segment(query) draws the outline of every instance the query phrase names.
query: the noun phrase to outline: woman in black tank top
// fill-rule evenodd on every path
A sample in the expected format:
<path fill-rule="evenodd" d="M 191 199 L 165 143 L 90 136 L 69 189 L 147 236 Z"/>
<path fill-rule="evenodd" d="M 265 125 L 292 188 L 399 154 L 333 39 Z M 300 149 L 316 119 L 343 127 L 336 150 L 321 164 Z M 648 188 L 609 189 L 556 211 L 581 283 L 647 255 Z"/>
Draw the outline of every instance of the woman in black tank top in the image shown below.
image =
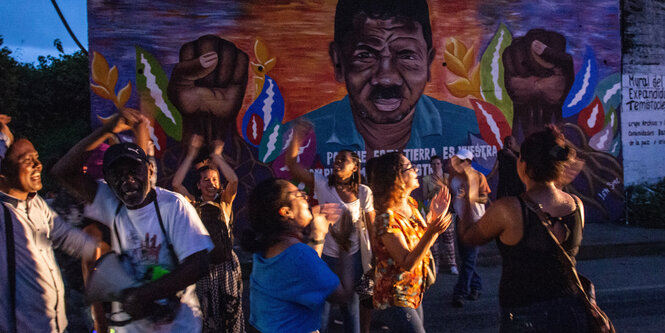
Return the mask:
<path fill-rule="evenodd" d="M 503 260 L 502 275 L 499 288 L 499 298 L 501 309 L 501 332 L 584 332 L 588 330 L 586 314 L 582 296 L 567 274 L 569 268 L 561 264 L 557 256 L 556 246 L 536 213 L 529 209 L 521 197 L 505 197 L 496 201 L 476 223 L 468 223 L 471 219 L 461 219 L 458 228 L 461 241 L 470 245 L 481 245 L 495 238 Z M 527 137 L 521 147 L 521 155 L 517 165 L 517 170 L 521 180 L 526 186 L 526 199 L 541 205 L 543 211 L 549 215 L 552 222 L 549 228 L 572 259 L 577 253 L 581 242 L 584 223 L 584 208 L 579 198 L 562 191 L 564 172 L 575 159 L 575 151 L 565 143 L 564 135 L 555 126 L 548 126 L 543 130 Z M 473 202 L 477 186 L 469 186 L 468 201 Z M 467 174 L 470 184 L 479 182 L 475 175 Z M 471 214 L 468 203 L 461 214 Z"/>

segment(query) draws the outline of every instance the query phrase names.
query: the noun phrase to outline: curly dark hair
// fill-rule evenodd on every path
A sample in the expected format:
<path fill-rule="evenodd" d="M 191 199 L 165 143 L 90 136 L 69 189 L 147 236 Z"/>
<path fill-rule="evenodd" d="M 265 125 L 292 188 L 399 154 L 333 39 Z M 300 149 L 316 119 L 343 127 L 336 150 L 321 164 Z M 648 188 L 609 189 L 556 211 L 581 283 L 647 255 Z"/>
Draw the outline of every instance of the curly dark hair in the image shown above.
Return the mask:
<path fill-rule="evenodd" d="M 244 250 L 253 253 L 260 253 L 265 251 L 271 246 L 279 242 L 282 236 L 291 230 L 284 217 L 279 214 L 279 209 L 290 205 L 287 188 L 289 182 L 283 179 L 271 178 L 260 182 L 252 191 L 248 200 L 249 228 L 244 231 L 241 238 L 241 245 Z"/>
<path fill-rule="evenodd" d="M 563 133 L 554 124 L 547 124 L 544 130 L 529 135 L 524 141 L 521 146 L 521 152 L 520 159 L 526 163 L 526 173 L 528 177 L 537 182 L 549 182 L 559 180 L 569 162 L 575 158 L 576 154 L 575 149 L 566 143 Z"/>

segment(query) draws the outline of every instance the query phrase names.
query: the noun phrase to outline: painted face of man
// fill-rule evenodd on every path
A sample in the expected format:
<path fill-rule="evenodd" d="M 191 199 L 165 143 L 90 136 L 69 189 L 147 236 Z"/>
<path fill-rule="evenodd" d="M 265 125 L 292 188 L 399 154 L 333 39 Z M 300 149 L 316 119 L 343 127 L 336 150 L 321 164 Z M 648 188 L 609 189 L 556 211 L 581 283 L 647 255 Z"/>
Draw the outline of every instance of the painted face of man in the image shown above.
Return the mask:
<path fill-rule="evenodd" d="M 332 47 L 331 52 L 336 69 L 336 79 L 345 81 L 350 100 L 352 110 L 361 117 L 378 124 L 396 123 L 413 110 L 423 91 L 430 76 L 429 67 L 433 58 L 433 49 L 429 51 L 419 22 L 400 20 L 394 18 L 385 20 L 366 18 L 358 15 L 354 21 L 354 31 L 346 36 L 340 48 Z"/>
<path fill-rule="evenodd" d="M 109 185 L 115 194 L 126 206 L 131 207 L 137 206 L 143 203 L 150 190 L 150 184 L 149 180 L 153 170 L 147 162 L 140 162 L 127 158 L 122 158 L 113 163 L 107 170 L 106 179 Z"/>
<path fill-rule="evenodd" d="M 4 161 L 3 172 L 7 178 L 11 191 L 22 198 L 28 194 L 41 190 L 42 186 L 42 181 L 41 177 L 42 167 L 38 153 L 30 141 L 25 139 L 19 139 L 13 144 Z"/>

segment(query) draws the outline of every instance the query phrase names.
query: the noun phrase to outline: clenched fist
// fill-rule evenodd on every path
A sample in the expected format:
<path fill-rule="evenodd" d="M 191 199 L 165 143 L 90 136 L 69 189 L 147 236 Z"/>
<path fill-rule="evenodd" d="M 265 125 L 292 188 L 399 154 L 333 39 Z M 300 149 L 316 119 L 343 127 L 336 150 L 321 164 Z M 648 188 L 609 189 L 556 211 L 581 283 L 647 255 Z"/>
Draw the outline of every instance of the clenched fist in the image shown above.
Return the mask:
<path fill-rule="evenodd" d="M 185 44 L 180 48 L 179 62 L 173 70 L 168 86 L 168 96 L 172 103 L 182 112 L 185 138 L 195 134 L 202 135 L 207 143 L 215 140 L 224 140 L 227 133 L 232 127 L 242 104 L 248 79 L 248 55 L 240 50 L 232 43 L 213 35 L 205 35 L 194 41 Z"/>

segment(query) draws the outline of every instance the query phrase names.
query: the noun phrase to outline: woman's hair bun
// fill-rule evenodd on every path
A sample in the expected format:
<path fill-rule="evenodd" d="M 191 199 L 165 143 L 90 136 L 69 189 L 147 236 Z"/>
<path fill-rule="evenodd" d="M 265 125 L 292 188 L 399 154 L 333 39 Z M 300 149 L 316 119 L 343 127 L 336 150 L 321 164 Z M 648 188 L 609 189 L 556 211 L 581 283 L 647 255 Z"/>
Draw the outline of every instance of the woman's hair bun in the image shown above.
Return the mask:
<path fill-rule="evenodd" d="M 569 158 L 570 152 L 570 148 L 567 146 L 563 147 L 557 144 L 552 147 L 549 151 L 549 155 L 556 161 L 567 161 Z"/>

